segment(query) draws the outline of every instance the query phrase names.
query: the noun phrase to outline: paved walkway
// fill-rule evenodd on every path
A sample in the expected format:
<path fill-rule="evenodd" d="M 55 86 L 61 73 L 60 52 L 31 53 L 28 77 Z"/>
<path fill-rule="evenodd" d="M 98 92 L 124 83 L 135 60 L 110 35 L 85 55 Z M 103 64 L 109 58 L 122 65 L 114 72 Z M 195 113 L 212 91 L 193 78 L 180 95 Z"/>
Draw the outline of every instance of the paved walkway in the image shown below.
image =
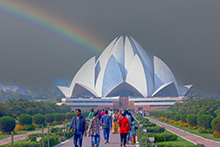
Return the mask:
<path fill-rule="evenodd" d="M 101 137 L 99 147 L 120 147 L 120 134 L 112 134 L 112 132 L 110 132 L 110 137 L 109 142 L 111 143 L 104 144 L 104 140 L 103 133 L 102 130 L 100 135 Z M 56 147 L 73 147 L 73 140 L 72 138 L 68 140 L 67 141 L 55 146 Z M 91 147 L 91 137 L 83 137 L 83 147 Z M 126 147 L 138 147 L 138 145 L 127 144 Z"/>
<path fill-rule="evenodd" d="M 38 131 L 36 131 L 25 134 L 19 135 L 14 136 L 14 141 L 15 141 L 27 138 L 29 134 L 30 135 L 31 134 L 42 133 L 42 130 Z M 10 137 L 0 140 L 0 145 L 6 144 L 11 142 L 11 137 Z M 44 131 L 45 134 L 47 132 L 47 128 L 45 128 Z M 63 125 L 58 125 L 60 126 L 54 126 L 57 127 L 63 127 Z"/>
<path fill-rule="evenodd" d="M 203 144 L 207 147 L 220 147 L 220 142 L 215 141 L 207 139 L 204 138 L 190 133 L 177 128 L 172 126 L 158 121 L 150 118 L 149 117 L 145 117 L 148 118 L 151 122 L 155 123 L 160 126 L 164 127 L 169 131 L 189 141 L 195 144 Z"/>

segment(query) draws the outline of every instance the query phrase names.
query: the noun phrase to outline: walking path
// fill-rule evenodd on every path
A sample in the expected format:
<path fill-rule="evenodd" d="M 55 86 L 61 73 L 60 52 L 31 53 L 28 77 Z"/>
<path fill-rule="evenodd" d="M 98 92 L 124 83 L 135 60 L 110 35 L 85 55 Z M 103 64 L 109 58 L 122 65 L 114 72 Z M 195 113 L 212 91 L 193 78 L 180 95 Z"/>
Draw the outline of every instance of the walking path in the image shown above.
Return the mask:
<path fill-rule="evenodd" d="M 31 134 L 42 133 L 42 130 L 38 131 L 36 131 L 25 134 L 19 135 L 17 135 L 13 137 L 14 141 L 15 141 L 27 138 L 29 134 L 30 135 Z M 0 140 L 0 145 L 6 144 L 11 142 L 11 137 L 10 137 Z M 45 134 L 47 132 L 47 128 L 45 128 L 44 131 Z M 58 125 L 60 126 L 54 126 L 57 127 L 63 127 L 63 125 Z"/>
<path fill-rule="evenodd" d="M 110 137 L 109 142 L 111 143 L 104 144 L 104 142 L 103 131 L 101 130 L 100 138 L 100 142 L 99 146 L 102 147 L 120 147 L 120 134 L 112 134 L 112 132 L 110 132 Z M 56 147 L 73 147 L 73 138 L 72 138 L 68 140 L 67 141 L 55 146 Z M 85 137 L 84 135 L 83 140 L 83 145 L 81 146 L 86 147 L 91 147 L 91 137 Z M 127 144 L 126 147 L 138 147 L 138 145 Z"/>
<path fill-rule="evenodd" d="M 169 131 L 189 141 L 195 144 L 203 144 L 207 147 L 220 147 L 220 142 L 215 141 L 207 139 L 204 138 L 190 133 L 177 128 L 167 124 L 161 122 L 150 118 L 149 117 L 145 117 L 148 119 L 152 122 L 155 123 L 160 126 L 164 127 Z"/>

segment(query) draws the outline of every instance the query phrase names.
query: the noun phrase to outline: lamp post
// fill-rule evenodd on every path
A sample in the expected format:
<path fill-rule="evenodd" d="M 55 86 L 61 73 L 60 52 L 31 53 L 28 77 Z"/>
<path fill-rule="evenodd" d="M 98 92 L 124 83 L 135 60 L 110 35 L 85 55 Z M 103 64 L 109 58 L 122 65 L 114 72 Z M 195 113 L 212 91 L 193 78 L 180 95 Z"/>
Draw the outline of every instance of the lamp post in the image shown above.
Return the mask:
<path fill-rule="evenodd" d="M 42 125 L 42 147 L 44 147 L 44 127 Z"/>
<path fill-rule="evenodd" d="M 146 147 L 147 147 L 147 136 L 148 138 L 147 133 L 147 129 L 143 129 L 143 131 L 145 135 L 145 143 Z"/>
<path fill-rule="evenodd" d="M 11 132 L 11 146 L 13 147 L 13 132 Z"/>
<path fill-rule="evenodd" d="M 139 126 L 139 146 L 142 147 L 142 131 L 143 125 L 141 123 Z"/>
<path fill-rule="evenodd" d="M 50 146 L 49 135 L 49 124 L 48 126 L 48 130 L 47 134 L 48 138 L 48 147 Z"/>

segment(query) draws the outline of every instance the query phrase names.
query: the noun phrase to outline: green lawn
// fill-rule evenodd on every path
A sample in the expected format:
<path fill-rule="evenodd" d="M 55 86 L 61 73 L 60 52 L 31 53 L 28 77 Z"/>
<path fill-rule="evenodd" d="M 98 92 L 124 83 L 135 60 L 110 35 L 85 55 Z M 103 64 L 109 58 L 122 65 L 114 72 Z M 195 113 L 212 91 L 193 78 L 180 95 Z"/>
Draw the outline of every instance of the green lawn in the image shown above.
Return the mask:
<path fill-rule="evenodd" d="M 17 140 L 19 141 L 14 141 L 14 145 L 16 143 L 23 143 L 27 141 L 26 138 L 25 139 Z M 11 142 L 3 145 L 0 146 L 10 146 L 11 144 Z"/>
<path fill-rule="evenodd" d="M 218 138 L 216 138 L 212 135 L 214 134 L 200 133 L 196 130 L 192 130 L 187 127 L 178 127 L 178 125 L 171 124 L 166 122 L 167 123 L 166 124 L 173 126 L 180 129 L 188 132 L 202 137 L 208 139 L 220 142 L 220 139 Z M 165 122 L 161 121 L 158 119 L 151 117 L 150 118 L 164 123 L 165 123 Z"/>

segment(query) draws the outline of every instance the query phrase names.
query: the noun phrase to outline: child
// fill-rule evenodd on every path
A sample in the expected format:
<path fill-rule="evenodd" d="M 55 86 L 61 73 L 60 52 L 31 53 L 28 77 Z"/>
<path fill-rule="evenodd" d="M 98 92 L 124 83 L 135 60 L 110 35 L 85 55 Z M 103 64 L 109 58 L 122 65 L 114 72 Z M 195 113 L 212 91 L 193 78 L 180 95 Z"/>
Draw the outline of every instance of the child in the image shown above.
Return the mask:
<path fill-rule="evenodd" d="M 135 126 L 136 122 L 133 121 L 132 124 L 130 133 L 132 142 L 132 144 L 135 144 L 136 142 L 136 131 L 138 128 L 139 127 Z"/>

